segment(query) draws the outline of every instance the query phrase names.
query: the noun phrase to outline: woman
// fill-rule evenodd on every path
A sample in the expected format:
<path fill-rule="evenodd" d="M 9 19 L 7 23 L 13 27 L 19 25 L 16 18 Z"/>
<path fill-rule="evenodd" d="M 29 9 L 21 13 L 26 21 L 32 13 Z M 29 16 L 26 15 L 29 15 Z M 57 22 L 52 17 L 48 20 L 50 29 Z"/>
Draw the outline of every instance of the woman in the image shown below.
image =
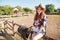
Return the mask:
<path fill-rule="evenodd" d="M 35 7 L 36 9 L 36 14 L 35 14 L 33 26 L 34 26 L 33 30 L 32 39 L 34 40 L 38 40 L 39 39 L 44 35 L 45 31 L 45 27 L 47 18 L 46 19 L 45 9 L 40 5 Z M 43 34 L 43 35 L 42 36 L 42 34 Z"/>

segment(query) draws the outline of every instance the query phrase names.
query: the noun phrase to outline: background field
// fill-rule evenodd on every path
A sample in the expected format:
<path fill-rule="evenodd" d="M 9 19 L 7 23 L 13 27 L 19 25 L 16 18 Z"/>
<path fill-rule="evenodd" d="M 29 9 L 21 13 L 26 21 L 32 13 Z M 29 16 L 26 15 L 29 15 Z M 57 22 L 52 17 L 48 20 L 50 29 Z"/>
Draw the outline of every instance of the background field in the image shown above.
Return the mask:
<path fill-rule="evenodd" d="M 46 30 L 47 36 L 52 38 L 55 39 L 60 40 L 60 15 L 47 15 L 48 19 L 47 20 L 47 25 Z M 34 15 L 32 15 L 28 16 L 18 17 L 8 18 L 6 19 L 10 20 L 14 20 L 17 24 L 23 25 L 27 25 L 25 26 L 30 27 L 33 23 L 33 21 Z M 17 28 L 16 26 L 15 29 Z"/>

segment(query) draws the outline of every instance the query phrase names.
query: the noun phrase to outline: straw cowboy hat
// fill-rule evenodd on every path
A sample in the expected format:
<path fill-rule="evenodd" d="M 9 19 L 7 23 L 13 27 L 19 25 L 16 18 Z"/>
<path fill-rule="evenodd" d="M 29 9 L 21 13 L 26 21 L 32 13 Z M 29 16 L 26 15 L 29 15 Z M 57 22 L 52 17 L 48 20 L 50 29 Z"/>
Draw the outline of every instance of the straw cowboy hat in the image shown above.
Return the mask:
<path fill-rule="evenodd" d="M 36 11 L 39 7 L 40 7 L 42 11 L 46 12 L 44 11 L 46 11 L 45 7 L 44 9 L 41 4 L 37 6 L 35 6 Z"/>

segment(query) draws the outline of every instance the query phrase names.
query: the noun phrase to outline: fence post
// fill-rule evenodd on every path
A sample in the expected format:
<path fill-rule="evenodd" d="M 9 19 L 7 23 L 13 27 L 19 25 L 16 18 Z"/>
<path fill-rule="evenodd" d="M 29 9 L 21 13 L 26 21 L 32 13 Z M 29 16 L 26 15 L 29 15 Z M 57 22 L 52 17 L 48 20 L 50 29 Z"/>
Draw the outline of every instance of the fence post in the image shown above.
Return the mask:
<path fill-rule="evenodd" d="M 14 37 L 15 31 L 14 33 L 14 28 L 15 24 L 13 20 L 12 23 L 13 28 L 12 26 L 13 35 Z"/>
<path fill-rule="evenodd" d="M 8 28 L 7 27 L 7 19 L 4 23 L 4 29 Z"/>

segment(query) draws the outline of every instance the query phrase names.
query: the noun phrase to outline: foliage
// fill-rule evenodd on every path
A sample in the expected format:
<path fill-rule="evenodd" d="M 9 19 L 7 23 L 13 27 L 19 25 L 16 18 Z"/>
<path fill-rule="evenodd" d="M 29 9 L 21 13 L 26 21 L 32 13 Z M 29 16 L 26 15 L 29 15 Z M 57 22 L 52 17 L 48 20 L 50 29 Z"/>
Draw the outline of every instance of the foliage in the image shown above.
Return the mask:
<path fill-rule="evenodd" d="M 53 4 L 50 4 L 46 5 L 46 12 L 50 12 L 48 13 L 54 12 L 55 8 Z"/>
<path fill-rule="evenodd" d="M 19 12 L 24 12 L 32 14 L 35 12 L 33 10 L 27 7 L 23 8 L 20 6 L 12 7 L 8 5 L 3 5 L 5 6 L 0 6 L 0 15 L 8 15 L 13 14 L 12 10 L 13 12 L 13 8 L 18 8 Z M 60 14 L 60 9 L 55 9 L 55 6 L 52 4 L 47 4 L 46 7 L 46 13 L 49 13 L 47 14 L 51 13 L 55 13 Z"/>
<path fill-rule="evenodd" d="M 12 8 L 10 6 L 6 5 L 4 6 L 0 6 L 0 14 L 5 15 L 7 15 L 11 13 Z"/>
<path fill-rule="evenodd" d="M 22 7 L 20 6 L 16 6 L 16 8 L 18 8 L 20 12 L 23 12 L 24 11 Z"/>
<path fill-rule="evenodd" d="M 31 12 L 33 11 L 29 8 L 23 8 L 25 12 Z"/>
<path fill-rule="evenodd" d="M 32 9 L 28 8 L 23 8 L 20 6 L 13 7 L 6 5 L 4 6 L 0 6 L 0 15 L 9 15 L 13 13 L 12 10 L 13 12 L 13 8 L 18 8 L 19 12 L 32 12 Z"/>
<path fill-rule="evenodd" d="M 58 13 L 60 13 L 60 8 L 56 10 L 58 10 Z"/>

